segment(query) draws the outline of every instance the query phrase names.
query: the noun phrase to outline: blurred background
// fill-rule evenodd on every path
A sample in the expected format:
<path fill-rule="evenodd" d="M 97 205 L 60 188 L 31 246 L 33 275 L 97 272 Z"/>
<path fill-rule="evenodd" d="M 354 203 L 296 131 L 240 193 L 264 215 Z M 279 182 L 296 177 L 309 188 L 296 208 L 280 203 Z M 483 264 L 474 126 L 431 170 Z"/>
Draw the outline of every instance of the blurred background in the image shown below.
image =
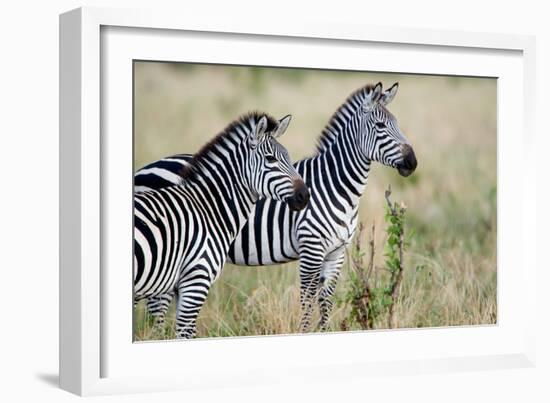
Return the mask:
<path fill-rule="evenodd" d="M 403 328 L 487 324 L 496 323 L 497 314 L 496 221 L 497 81 L 491 78 L 481 78 L 316 70 L 203 65 L 176 63 L 136 62 L 134 66 L 134 166 L 136 170 L 153 161 L 177 153 L 193 153 L 234 119 L 251 110 L 264 111 L 278 118 L 290 113 L 294 117 L 281 142 L 289 151 L 293 161 L 315 154 L 317 138 L 332 115 L 353 91 L 366 84 L 381 81 L 386 88 L 399 81 L 399 92 L 388 108 L 396 117 L 403 132 L 413 146 L 418 160 L 418 168 L 412 176 L 402 179 L 395 170 L 373 163 L 367 187 L 361 201 L 360 220 L 369 228 L 376 223 L 375 239 L 380 250 L 384 239 L 384 191 L 391 183 L 393 199 L 407 204 L 406 231 L 414 233 L 405 256 L 405 268 L 400 298 L 396 310 L 396 325 Z M 300 314 L 297 262 L 281 266 L 259 267 L 240 267 L 227 265 L 212 289 L 198 320 L 198 337 L 293 333 L 297 331 Z M 143 302 L 138 305 L 135 317 L 136 340 L 152 338 L 150 322 L 145 316 Z M 339 324 L 349 313 L 345 306 L 337 306 L 332 317 L 331 330 L 339 330 Z M 345 292 L 348 267 L 345 263 L 336 294 Z M 383 256 L 380 252 L 376 263 L 383 266 Z M 167 322 L 173 322 L 173 308 Z"/>

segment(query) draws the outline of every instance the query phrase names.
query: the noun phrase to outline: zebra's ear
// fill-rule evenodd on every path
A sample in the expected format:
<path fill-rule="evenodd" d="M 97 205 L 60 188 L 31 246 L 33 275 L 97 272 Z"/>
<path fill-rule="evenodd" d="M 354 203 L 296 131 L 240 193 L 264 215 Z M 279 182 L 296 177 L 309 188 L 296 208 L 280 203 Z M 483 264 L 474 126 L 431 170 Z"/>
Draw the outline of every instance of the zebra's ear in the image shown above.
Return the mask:
<path fill-rule="evenodd" d="M 372 110 L 379 100 L 382 94 L 382 83 L 378 82 L 374 87 L 367 95 L 365 99 L 365 101 L 362 108 L 365 113 L 366 113 Z"/>
<path fill-rule="evenodd" d="M 273 138 L 277 138 L 284 134 L 288 127 L 292 117 L 291 115 L 286 115 L 286 116 L 279 120 L 279 123 L 276 129 L 273 131 L 272 136 Z"/>
<path fill-rule="evenodd" d="M 266 116 L 262 116 L 261 118 L 256 125 L 256 127 L 251 132 L 249 136 L 249 139 L 251 147 L 254 148 L 256 147 L 261 137 L 264 135 L 267 128 L 267 120 Z"/>
<path fill-rule="evenodd" d="M 390 103 L 394 98 L 397 92 L 398 88 L 398 83 L 394 83 L 389 89 L 384 92 L 380 98 L 380 104 L 384 105 L 384 106 Z"/>

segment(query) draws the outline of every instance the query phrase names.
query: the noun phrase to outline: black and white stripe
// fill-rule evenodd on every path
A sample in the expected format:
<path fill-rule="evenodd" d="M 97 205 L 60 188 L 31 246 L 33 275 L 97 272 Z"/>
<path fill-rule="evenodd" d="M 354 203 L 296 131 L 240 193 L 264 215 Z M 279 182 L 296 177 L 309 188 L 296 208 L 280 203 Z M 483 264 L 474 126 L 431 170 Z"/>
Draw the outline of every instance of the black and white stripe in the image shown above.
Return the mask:
<path fill-rule="evenodd" d="M 156 190 L 137 192 L 134 199 L 134 301 L 166 295 L 177 295 L 176 335 L 188 338 L 195 336 L 195 322 L 201 308 L 207 297 L 211 284 L 217 279 L 226 260 L 230 245 L 252 212 L 255 202 L 262 197 L 269 197 L 290 204 L 296 209 L 305 207 L 309 197 L 306 187 L 290 162 L 287 151 L 275 139 L 285 131 L 290 119 L 289 115 L 280 121 L 257 113 L 252 113 L 234 122 L 196 155 L 184 169 L 175 171 L 173 176 L 166 174 L 173 182 L 167 181 L 154 166 L 148 171 L 142 171 L 143 176 L 155 173 L 150 177 L 156 184 L 169 185 Z"/>
<path fill-rule="evenodd" d="M 381 83 L 374 86 L 367 86 L 354 92 L 331 118 L 319 139 L 318 152 L 315 156 L 295 163 L 296 170 L 303 178 L 311 193 L 311 199 L 307 208 L 297 213 L 292 213 L 285 203 L 267 199 L 263 199 L 258 202 L 248 221 L 235 239 L 229 251 L 229 261 L 239 265 L 271 265 L 300 259 L 301 301 L 303 312 L 300 330 L 309 329 L 313 301 L 317 299 L 321 312 L 320 329 L 326 328 L 332 307 L 332 298 L 344 259 L 344 252 L 356 229 L 359 201 L 365 189 L 372 160 L 396 168 L 402 176 L 408 176 L 415 170 L 417 162 L 414 152 L 400 130 L 396 118 L 385 108 L 397 93 L 397 83 L 383 93 Z M 159 178 L 170 181 L 170 174 L 177 172 L 180 166 L 184 166 L 191 156 L 180 155 L 155 162 L 136 173 L 136 185 L 145 188 L 157 188 Z M 159 311 L 166 310 L 170 296 L 150 300 L 149 310 L 159 316 Z M 158 175 L 144 175 L 155 167 L 163 172 Z"/>

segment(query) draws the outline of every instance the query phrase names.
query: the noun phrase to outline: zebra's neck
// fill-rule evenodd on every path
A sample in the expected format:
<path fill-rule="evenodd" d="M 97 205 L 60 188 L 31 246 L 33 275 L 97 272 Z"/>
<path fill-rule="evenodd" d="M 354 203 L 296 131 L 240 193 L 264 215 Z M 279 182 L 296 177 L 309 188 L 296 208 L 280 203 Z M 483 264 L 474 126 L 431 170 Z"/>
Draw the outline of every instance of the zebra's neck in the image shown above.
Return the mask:
<path fill-rule="evenodd" d="M 184 182 L 183 187 L 184 191 L 189 194 L 208 215 L 208 222 L 215 227 L 218 236 L 222 237 L 229 243 L 238 233 L 249 217 L 258 198 L 243 181 L 243 168 L 238 164 L 224 164 L 222 160 L 206 159 L 200 166 L 200 171 L 195 175 Z M 242 160 L 235 156 L 230 160 L 237 161 Z"/>
<path fill-rule="evenodd" d="M 325 130 L 321 138 L 318 156 L 314 157 L 318 162 L 323 180 L 327 183 L 327 191 L 333 204 L 344 207 L 347 212 L 356 210 L 367 183 L 371 162 L 363 153 L 358 145 L 358 131 L 360 126 L 357 121 L 358 117 L 351 110 L 351 114 L 347 115 L 347 119 L 342 118 L 342 115 L 337 112 Z M 346 104 L 339 109 L 350 107 Z M 346 113 L 350 113 L 349 108 Z"/>

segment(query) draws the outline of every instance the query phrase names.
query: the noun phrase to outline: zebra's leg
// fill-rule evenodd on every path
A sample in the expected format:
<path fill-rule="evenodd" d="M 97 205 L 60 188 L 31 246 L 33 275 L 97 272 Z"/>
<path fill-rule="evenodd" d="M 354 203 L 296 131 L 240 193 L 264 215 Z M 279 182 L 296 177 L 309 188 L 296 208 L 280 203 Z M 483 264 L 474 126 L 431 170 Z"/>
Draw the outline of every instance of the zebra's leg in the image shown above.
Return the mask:
<path fill-rule="evenodd" d="M 318 290 L 322 265 L 324 258 L 322 251 L 312 247 L 302 247 L 300 253 L 300 294 L 301 312 L 300 331 L 305 332 L 309 330 L 311 321 L 313 306 Z"/>
<path fill-rule="evenodd" d="M 334 304 L 332 298 L 333 297 L 344 260 L 345 253 L 345 249 L 343 248 L 334 252 L 325 259 L 322 269 L 320 283 L 320 288 L 318 300 L 320 311 L 320 316 L 319 329 L 322 331 L 326 331 L 332 310 Z"/>
<path fill-rule="evenodd" d="M 193 338 L 196 334 L 196 321 L 200 311 L 207 297 L 212 282 L 209 270 L 203 266 L 197 266 L 186 272 L 188 273 L 180 280 L 178 287 L 178 293 L 176 319 L 176 338 Z"/>
<path fill-rule="evenodd" d="M 147 302 L 147 307 L 149 314 L 153 317 L 154 321 L 154 333 L 159 336 L 164 334 L 164 328 L 166 315 L 168 311 L 171 302 L 174 296 L 175 292 L 172 292 L 164 294 L 158 296 L 150 297 Z"/>

